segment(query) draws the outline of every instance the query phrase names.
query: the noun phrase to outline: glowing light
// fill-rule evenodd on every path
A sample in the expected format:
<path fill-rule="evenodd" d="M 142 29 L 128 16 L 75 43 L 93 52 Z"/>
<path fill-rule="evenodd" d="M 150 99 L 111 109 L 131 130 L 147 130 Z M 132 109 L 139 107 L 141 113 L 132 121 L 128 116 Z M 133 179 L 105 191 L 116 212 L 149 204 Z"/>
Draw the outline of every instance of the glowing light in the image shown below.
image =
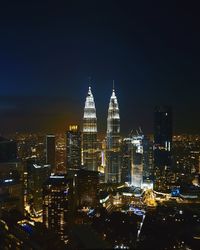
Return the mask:
<path fill-rule="evenodd" d="M 77 131 L 78 129 L 78 125 L 69 125 L 69 130 L 72 131 Z"/>
<path fill-rule="evenodd" d="M 100 198 L 100 203 L 105 203 L 109 198 L 109 196 L 105 197 L 107 198 L 101 199 Z"/>
<path fill-rule="evenodd" d="M 65 177 L 63 176 L 51 175 L 50 178 L 53 179 L 63 179 Z"/>
<path fill-rule="evenodd" d="M 13 182 L 13 179 L 8 179 L 4 180 L 4 183 L 8 183 Z"/>

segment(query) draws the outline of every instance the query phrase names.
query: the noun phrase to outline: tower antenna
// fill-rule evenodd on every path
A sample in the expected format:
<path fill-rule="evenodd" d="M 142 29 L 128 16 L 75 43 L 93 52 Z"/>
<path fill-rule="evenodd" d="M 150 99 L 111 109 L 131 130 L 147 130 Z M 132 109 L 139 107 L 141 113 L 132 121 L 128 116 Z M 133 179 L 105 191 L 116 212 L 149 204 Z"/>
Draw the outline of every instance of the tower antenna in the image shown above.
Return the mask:
<path fill-rule="evenodd" d="M 115 81 L 113 79 L 113 92 L 115 88 Z"/>
<path fill-rule="evenodd" d="M 92 77 L 90 76 L 88 77 L 89 87 L 91 87 Z"/>

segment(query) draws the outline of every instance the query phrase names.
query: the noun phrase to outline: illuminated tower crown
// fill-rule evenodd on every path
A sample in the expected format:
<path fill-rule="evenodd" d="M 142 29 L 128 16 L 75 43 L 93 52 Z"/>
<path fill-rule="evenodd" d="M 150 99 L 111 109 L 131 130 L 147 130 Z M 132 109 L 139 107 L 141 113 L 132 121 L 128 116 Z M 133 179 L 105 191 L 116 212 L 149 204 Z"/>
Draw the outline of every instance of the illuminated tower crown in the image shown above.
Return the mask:
<path fill-rule="evenodd" d="M 120 133 L 120 123 L 119 108 L 117 98 L 115 94 L 115 92 L 114 87 L 112 93 L 110 100 L 108 111 L 107 126 L 107 134 L 112 133 L 116 134 Z"/>
<path fill-rule="evenodd" d="M 94 99 L 93 95 L 91 91 L 91 87 L 89 87 L 88 93 L 86 98 L 84 111 L 83 122 L 83 142 L 82 140 L 83 157 L 82 161 L 85 167 L 89 170 L 97 171 L 97 124 L 96 111 Z"/>
<path fill-rule="evenodd" d="M 107 139 L 106 137 L 107 143 L 106 164 L 106 181 L 109 182 L 120 182 L 121 177 L 120 162 L 120 123 L 119 108 L 117 98 L 115 94 L 114 86 L 113 85 L 113 89 L 109 104 L 107 122 Z"/>
<path fill-rule="evenodd" d="M 91 91 L 91 87 L 89 87 L 88 94 L 86 98 L 84 111 L 83 124 L 83 132 L 97 132 L 97 124 L 96 111 L 94 99 L 93 95 Z"/>

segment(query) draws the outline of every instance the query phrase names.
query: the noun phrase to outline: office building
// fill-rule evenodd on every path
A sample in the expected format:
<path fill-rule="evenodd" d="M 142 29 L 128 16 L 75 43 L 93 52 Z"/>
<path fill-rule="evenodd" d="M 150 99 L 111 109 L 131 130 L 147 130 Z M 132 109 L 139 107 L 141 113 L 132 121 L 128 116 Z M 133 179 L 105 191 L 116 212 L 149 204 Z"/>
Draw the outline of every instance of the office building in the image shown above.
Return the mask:
<path fill-rule="evenodd" d="M 71 169 L 80 169 L 81 165 L 81 133 L 78 125 L 71 125 L 70 124 L 69 129 L 66 134 L 66 167 L 67 171 Z"/>
<path fill-rule="evenodd" d="M 23 172 L 24 172 L 22 163 L 19 160 L 17 156 L 17 143 L 3 138 L 1 138 L 0 143 L 0 215 L 3 210 L 4 210 L 8 211 L 13 209 L 17 210 L 23 214 L 24 212 L 24 199 L 23 178 Z"/>
<path fill-rule="evenodd" d="M 131 154 L 133 145 L 132 144 L 132 139 L 130 138 L 125 138 L 122 140 L 121 149 L 121 153 L 122 157 L 121 162 L 121 180 L 124 184 L 126 182 L 130 184 L 131 182 Z"/>
<path fill-rule="evenodd" d="M 43 222 L 46 227 L 51 230 L 58 234 L 63 241 L 67 244 L 68 236 L 67 230 L 68 228 L 70 214 L 71 198 L 71 193 L 72 187 L 70 188 L 71 184 L 71 180 L 66 178 L 66 176 L 62 175 L 53 175 L 45 182 L 43 192 Z"/>
<path fill-rule="evenodd" d="M 153 141 L 152 141 L 146 136 L 144 136 L 142 141 L 143 151 L 143 175 L 144 179 L 147 179 L 152 178 L 153 172 Z"/>
<path fill-rule="evenodd" d="M 138 130 L 136 134 L 132 134 L 128 137 L 123 139 L 121 148 L 122 154 L 122 182 L 128 182 L 130 185 L 141 188 L 143 185 L 143 181 L 147 179 L 147 180 L 151 179 L 153 163 L 153 151 L 152 144 L 150 140 L 146 135 L 145 137 L 140 129 L 139 133 Z"/>
<path fill-rule="evenodd" d="M 80 171 L 77 171 L 76 185 L 77 199 L 77 207 L 91 207 L 96 208 L 99 203 L 98 195 L 99 189 L 99 173 L 95 171 L 82 170 L 78 170 Z"/>
<path fill-rule="evenodd" d="M 172 111 L 170 107 L 166 106 L 158 106 L 155 108 L 154 119 L 154 185 L 155 189 L 161 191 L 168 191 L 170 188 L 173 179 L 174 179 L 173 175 L 172 162 Z"/>
<path fill-rule="evenodd" d="M 131 184 L 132 186 L 141 188 L 143 183 L 143 147 L 142 143 L 144 136 L 141 134 L 137 134 L 139 135 L 133 135 L 132 138 L 132 145 L 133 145 L 131 149 L 132 150 L 131 155 Z"/>
<path fill-rule="evenodd" d="M 37 216 L 37 213 L 41 211 L 42 210 L 43 202 L 43 186 L 45 182 L 49 177 L 51 174 L 51 166 L 46 164 L 39 164 L 32 162 L 28 162 L 27 165 L 27 199 L 30 206 L 30 212 L 33 216 Z"/>
<path fill-rule="evenodd" d="M 157 167 L 162 168 L 169 167 L 171 166 L 171 162 L 172 142 L 172 111 L 170 107 L 166 106 L 158 106 L 155 108 L 154 119 L 154 165 Z"/>

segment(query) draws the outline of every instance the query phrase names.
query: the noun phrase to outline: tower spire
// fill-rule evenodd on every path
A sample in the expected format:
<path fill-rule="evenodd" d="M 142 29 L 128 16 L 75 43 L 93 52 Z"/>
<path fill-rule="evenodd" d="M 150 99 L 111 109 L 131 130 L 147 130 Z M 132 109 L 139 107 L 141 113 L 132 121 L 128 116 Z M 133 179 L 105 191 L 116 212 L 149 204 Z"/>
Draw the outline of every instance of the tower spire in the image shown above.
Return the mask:
<path fill-rule="evenodd" d="M 112 95 L 111 95 L 108 109 L 107 124 L 107 144 L 106 149 L 107 147 L 106 154 L 106 172 L 105 176 L 106 178 L 106 182 L 120 182 L 121 178 L 120 159 L 120 143 L 119 145 L 120 137 L 120 121 L 119 108 L 117 98 L 115 94 L 114 83 L 114 79 L 113 81 L 113 88 Z"/>
<path fill-rule="evenodd" d="M 115 81 L 113 79 L 113 91 L 115 91 Z"/>
<path fill-rule="evenodd" d="M 91 84 L 92 78 L 90 75 L 88 78 L 89 86 L 89 88 L 91 88 Z"/>

